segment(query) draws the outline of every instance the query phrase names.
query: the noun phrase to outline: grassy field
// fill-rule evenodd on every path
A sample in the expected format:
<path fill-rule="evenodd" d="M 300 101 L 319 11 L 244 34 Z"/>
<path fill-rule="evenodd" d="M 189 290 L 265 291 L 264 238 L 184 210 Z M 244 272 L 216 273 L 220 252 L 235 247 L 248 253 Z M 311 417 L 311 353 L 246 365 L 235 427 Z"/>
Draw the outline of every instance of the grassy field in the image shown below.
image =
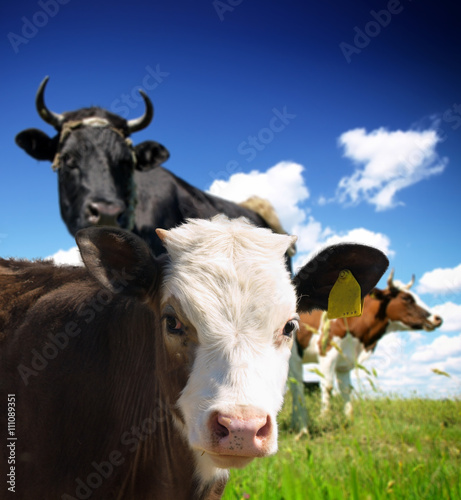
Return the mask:
<path fill-rule="evenodd" d="M 291 399 L 289 393 L 279 419 L 280 434 L 278 454 L 273 457 L 255 460 L 244 470 L 233 470 L 224 496 L 224 500 L 318 500 L 352 499 L 357 500 L 395 499 L 416 500 L 461 499 L 461 400 L 400 399 L 396 398 L 363 399 L 355 401 L 353 421 L 347 425 L 342 417 L 338 400 L 328 419 L 320 421 L 318 396 L 306 396 L 311 416 L 310 436 L 306 436 L 297 441 L 289 430 L 291 414 Z"/>

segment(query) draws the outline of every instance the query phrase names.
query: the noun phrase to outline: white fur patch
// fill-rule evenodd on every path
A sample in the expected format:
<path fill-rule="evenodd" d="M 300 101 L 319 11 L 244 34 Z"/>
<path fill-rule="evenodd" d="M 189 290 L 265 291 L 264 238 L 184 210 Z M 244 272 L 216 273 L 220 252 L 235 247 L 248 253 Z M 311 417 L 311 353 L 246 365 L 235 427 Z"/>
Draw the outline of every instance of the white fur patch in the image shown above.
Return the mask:
<path fill-rule="evenodd" d="M 86 118 L 81 121 L 82 125 L 86 126 L 97 127 L 103 127 L 110 126 L 110 122 L 106 119 L 98 117 L 89 117 L 87 118 Z"/>

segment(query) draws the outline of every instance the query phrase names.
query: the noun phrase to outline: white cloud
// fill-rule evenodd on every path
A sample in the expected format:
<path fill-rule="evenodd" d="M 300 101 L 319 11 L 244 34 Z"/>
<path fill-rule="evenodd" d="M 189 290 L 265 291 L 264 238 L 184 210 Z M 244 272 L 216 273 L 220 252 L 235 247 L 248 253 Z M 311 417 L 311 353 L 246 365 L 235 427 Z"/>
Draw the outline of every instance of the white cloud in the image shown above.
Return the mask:
<path fill-rule="evenodd" d="M 83 263 L 81 259 L 79 250 L 76 245 L 68 250 L 60 250 L 45 259 L 53 259 L 57 265 L 66 265 L 83 266 Z"/>
<path fill-rule="evenodd" d="M 446 359 L 450 356 L 456 356 L 461 355 L 461 333 L 458 336 L 450 337 L 446 335 L 442 335 L 434 339 L 432 343 L 424 346 L 417 347 L 416 351 L 412 354 L 411 359 L 412 361 L 431 362 L 442 361 Z"/>
<path fill-rule="evenodd" d="M 302 175 L 304 169 L 302 165 L 291 162 L 281 162 L 264 172 L 255 170 L 248 173 L 238 173 L 233 175 L 227 180 L 215 180 L 207 191 L 214 195 L 239 203 L 255 195 L 268 199 L 277 212 L 283 227 L 291 233 L 294 226 L 303 222 L 306 218 L 305 211 L 298 206 L 299 203 L 309 198 L 309 192 Z"/>
<path fill-rule="evenodd" d="M 404 131 L 389 131 L 381 127 L 368 133 L 363 127 L 344 132 L 339 138 L 339 145 L 344 148 L 344 156 L 352 160 L 356 165 L 355 171 L 351 176 L 342 178 L 339 183 L 336 194 L 336 200 L 345 204 L 357 204 L 364 200 L 375 206 L 378 211 L 389 209 L 401 203 L 395 200 L 397 192 L 424 179 L 442 173 L 448 161 L 446 157 L 441 159 L 435 151 L 436 145 L 442 140 L 433 129 L 421 131 L 412 130 Z"/>
<path fill-rule="evenodd" d="M 457 293 L 461 291 L 461 264 L 454 268 L 438 268 L 424 274 L 419 281 L 417 288 L 418 293 L 446 294 L 451 293 Z"/>
<path fill-rule="evenodd" d="M 424 334 L 419 331 L 414 331 L 410 330 L 406 332 L 409 337 L 410 342 L 416 343 L 424 339 L 425 338 Z"/>
<path fill-rule="evenodd" d="M 322 195 L 318 198 L 317 202 L 319 206 L 323 206 L 327 204 L 330 201 L 327 198 Z"/>
<path fill-rule="evenodd" d="M 357 228 L 351 230 L 344 234 L 340 235 L 334 235 L 330 237 L 325 241 L 325 245 L 329 245 L 346 242 L 354 242 L 375 247 L 379 249 L 389 256 L 394 256 L 395 252 L 390 247 L 390 239 L 382 233 L 377 233 L 364 228 Z"/>
<path fill-rule="evenodd" d="M 446 303 L 434 306 L 432 310 L 433 313 L 439 316 L 444 320 L 439 330 L 444 331 L 461 331 L 461 305 L 456 304 L 452 302 L 446 302 Z"/>
<path fill-rule="evenodd" d="M 313 252 L 322 246 L 320 242 L 322 241 L 332 233 L 331 228 L 322 228 L 322 224 L 311 216 L 309 216 L 306 224 L 299 225 L 295 225 L 292 232 L 298 236 L 297 247 L 298 253 L 301 254 L 308 252 Z"/>

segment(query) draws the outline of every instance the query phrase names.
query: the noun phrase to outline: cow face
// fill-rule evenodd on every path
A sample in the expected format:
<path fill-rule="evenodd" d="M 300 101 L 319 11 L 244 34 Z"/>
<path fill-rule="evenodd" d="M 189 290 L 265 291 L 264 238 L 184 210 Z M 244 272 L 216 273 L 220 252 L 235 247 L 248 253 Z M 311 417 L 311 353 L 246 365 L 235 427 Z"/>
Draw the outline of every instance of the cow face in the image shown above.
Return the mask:
<path fill-rule="evenodd" d="M 57 155 L 57 168 L 59 179 L 59 190 L 61 215 L 72 235 L 79 229 L 91 225 L 117 226 L 131 230 L 134 226 L 134 212 L 137 200 L 134 176 L 134 169 L 146 170 L 168 158 L 168 153 L 163 146 L 153 141 L 143 143 L 134 148 L 116 131 L 107 127 L 86 127 L 74 131 L 62 143 Z M 148 150 L 150 154 L 150 163 L 145 162 Z M 138 150 L 143 152 L 138 157 Z"/>
<path fill-rule="evenodd" d="M 411 292 L 400 285 L 397 282 L 394 287 L 384 291 L 388 301 L 386 312 L 389 319 L 390 323 L 386 331 L 419 330 L 432 331 L 442 325 L 442 318 L 431 313 L 427 307 L 415 293 Z"/>
<path fill-rule="evenodd" d="M 196 219 L 168 231 L 156 230 L 168 252 L 162 264 L 151 256 L 145 243 L 133 234 L 110 228 L 92 228 L 79 232 L 77 239 L 84 262 L 92 275 L 104 286 L 115 292 L 112 281 L 115 272 L 129 277 L 122 292 L 136 297 L 149 305 L 159 317 L 161 332 L 152 332 L 152 341 L 159 342 L 164 358 L 159 364 L 173 403 L 172 410 L 175 422 L 185 441 L 195 454 L 198 475 L 204 483 L 223 475 L 222 469 L 244 466 L 254 458 L 270 455 L 277 450 L 277 429 L 276 416 L 282 404 L 292 343 L 298 327 L 298 304 L 303 310 L 325 306 L 331 289 L 343 268 L 355 268 L 355 275 L 366 294 L 368 290 L 362 277 L 366 274 L 366 282 L 374 286 L 387 266 L 387 258 L 378 250 L 358 245 L 339 245 L 318 255 L 298 273 L 295 286 L 291 281 L 285 266 L 284 254 L 296 237 L 274 234 L 270 230 L 254 227 L 244 219 L 231 220 L 217 215 L 211 221 Z M 371 260 L 373 265 L 367 274 L 361 263 Z M 163 279 L 159 294 L 158 275 Z M 340 253 L 344 259 L 338 269 Z"/>
<path fill-rule="evenodd" d="M 36 99 L 37 109 L 41 117 L 56 128 L 58 135 L 51 138 L 38 129 L 27 129 L 16 136 L 16 143 L 33 157 L 39 160 L 48 160 L 53 162 L 53 169 L 58 172 L 59 194 L 61 215 L 70 233 L 74 235 L 81 228 L 93 225 L 106 225 L 132 229 L 134 225 L 134 213 L 136 202 L 136 193 L 134 179 L 134 169 L 142 171 L 148 170 L 157 166 L 168 159 L 169 153 L 162 145 L 154 141 L 147 141 L 134 147 L 128 137 L 133 132 L 145 127 L 151 121 L 153 114 L 152 104 L 146 95 L 142 93 L 146 106 L 146 113 L 141 118 L 128 121 L 99 108 L 88 108 L 58 115 L 48 110 L 44 104 L 43 95 L 47 79 L 40 86 Z"/>
<path fill-rule="evenodd" d="M 90 120 L 89 124 L 84 123 L 69 130 L 64 123 L 65 136 L 62 131 L 57 139 L 51 139 L 40 131 L 30 130 L 24 131 L 17 136 L 16 142 L 32 156 L 38 159 L 47 159 L 53 162 L 53 168 L 58 172 L 59 198 L 61 215 L 69 231 L 74 236 L 79 229 L 93 225 L 106 225 L 132 229 L 134 224 L 134 211 L 136 204 L 136 192 L 134 178 L 135 169 L 145 171 L 160 164 L 168 159 L 169 153 L 162 145 L 154 141 L 147 141 L 134 147 L 115 129 L 107 122 L 103 125 L 93 125 Z M 48 157 L 43 157 L 48 150 Z"/>
<path fill-rule="evenodd" d="M 277 448 L 277 433 L 276 416 L 282 403 L 293 336 L 298 327 L 295 292 L 284 264 L 284 253 L 293 242 L 293 237 L 276 235 L 267 230 L 255 228 L 241 222 L 227 222 L 221 227 L 192 222 L 180 228 L 160 233 L 172 262 L 165 274 L 161 308 L 163 334 L 170 356 L 184 359 L 189 369 L 188 378 L 179 398 L 177 423 L 192 447 L 197 452 L 203 473 L 210 468 L 242 467 L 255 457 L 273 454 Z"/>

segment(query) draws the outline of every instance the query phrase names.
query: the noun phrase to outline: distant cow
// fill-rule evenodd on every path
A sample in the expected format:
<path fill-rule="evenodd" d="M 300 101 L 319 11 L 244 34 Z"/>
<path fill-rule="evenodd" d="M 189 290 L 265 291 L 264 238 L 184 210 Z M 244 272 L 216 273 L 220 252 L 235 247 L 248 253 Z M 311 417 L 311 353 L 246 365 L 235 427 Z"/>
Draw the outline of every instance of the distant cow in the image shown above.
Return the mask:
<path fill-rule="evenodd" d="M 379 340 L 387 333 L 404 330 L 420 330 L 431 331 L 442 325 L 442 319 L 430 313 L 416 294 L 409 291 L 414 282 L 414 278 L 406 285 L 393 281 L 393 270 L 388 278 L 387 289 L 381 290 L 376 288 L 365 297 L 362 316 L 345 319 L 326 320 L 326 316 L 319 311 L 300 315 L 300 328 L 297 335 L 298 342 L 303 352 L 303 363 L 320 363 L 320 371 L 323 375 L 321 381 L 322 403 L 323 413 L 329 408 L 330 398 L 336 378 L 338 388 L 345 402 L 345 411 L 347 416 L 352 416 L 352 405 L 350 399 L 351 386 L 350 373 L 357 363 L 361 363 L 369 357 L 376 347 Z"/>
<path fill-rule="evenodd" d="M 301 311 L 326 307 L 329 291 L 343 266 L 353 270 L 365 293 L 375 285 L 387 266 L 387 258 L 378 250 L 358 245 L 338 245 L 325 250 L 302 269 L 292 283 L 282 257 L 294 238 L 257 228 L 242 219 L 232 220 L 219 216 L 210 221 L 196 219 L 169 231 L 156 230 L 167 249 L 167 255 L 155 258 L 143 240 L 120 228 L 88 228 L 79 232 L 76 239 L 86 267 L 58 267 L 47 261 L 0 260 L 0 399 L 4 406 L 0 418 L 2 498 L 39 500 L 87 498 L 109 500 L 220 499 L 228 476 L 228 468 L 245 466 L 254 458 L 273 454 L 277 449 L 277 415 L 282 403 L 292 342 L 298 326 L 297 304 Z"/>
<path fill-rule="evenodd" d="M 259 227 L 270 227 L 265 219 L 250 209 L 211 195 L 191 185 L 159 166 L 169 158 L 169 151 L 156 141 L 146 141 L 134 146 L 129 137 L 132 133 L 147 127 L 153 116 L 153 106 L 147 95 L 140 89 L 147 111 L 140 118 L 128 121 L 103 109 L 95 107 L 57 114 L 46 107 L 44 99 L 45 88 L 48 81 L 47 76 L 39 87 L 36 97 L 36 108 L 42 119 L 56 129 L 57 135 L 52 138 L 36 128 L 24 130 L 16 136 L 16 143 L 35 159 L 51 161 L 58 175 L 61 216 L 73 236 L 81 228 L 96 225 L 109 225 L 129 229 L 146 241 L 157 256 L 165 250 L 153 231 L 158 227 L 169 229 L 182 223 L 189 218 L 209 218 L 221 212 L 231 218 L 245 217 Z"/>

